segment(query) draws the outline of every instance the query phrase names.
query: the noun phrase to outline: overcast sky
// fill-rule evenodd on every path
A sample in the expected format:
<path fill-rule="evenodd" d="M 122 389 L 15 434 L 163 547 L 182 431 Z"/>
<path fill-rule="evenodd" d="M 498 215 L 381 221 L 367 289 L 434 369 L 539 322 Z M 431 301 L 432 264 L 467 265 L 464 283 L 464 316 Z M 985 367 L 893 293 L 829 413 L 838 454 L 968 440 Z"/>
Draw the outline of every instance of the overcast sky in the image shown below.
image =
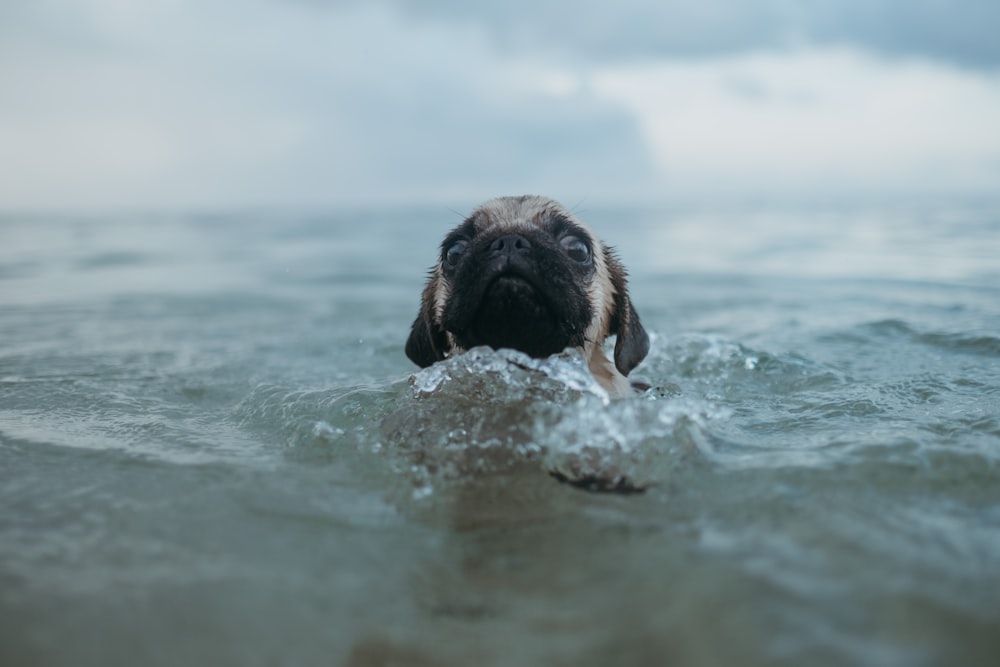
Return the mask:
<path fill-rule="evenodd" d="M 468 202 L 504 193 L 537 192 L 568 200 L 665 202 L 695 198 L 958 194 L 1000 194 L 1000 4 L 992 0 L 741 0 L 574 2 L 427 0 L 413 3 L 372 0 L 4 0 L 0 5 L 0 208 L 46 208 L 322 206 L 359 203 Z"/>

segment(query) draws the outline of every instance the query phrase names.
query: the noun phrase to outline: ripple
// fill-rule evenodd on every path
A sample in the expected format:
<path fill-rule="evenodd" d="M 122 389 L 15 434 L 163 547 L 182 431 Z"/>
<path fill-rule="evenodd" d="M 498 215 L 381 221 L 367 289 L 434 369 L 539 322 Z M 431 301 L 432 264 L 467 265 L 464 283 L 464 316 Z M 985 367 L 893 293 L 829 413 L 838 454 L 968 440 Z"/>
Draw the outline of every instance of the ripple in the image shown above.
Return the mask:
<path fill-rule="evenodd" d="M 153 256 L 137 252 L 118 251 L 116 252 L 108 252 L 98 253 L 84 257 L 78 260 L 76 264 L 79 269 L 84 270 L 90 270 L 123 267 L 129 267 L 146 265 Z"/>
<path fill-rule="evenodd" d="M 848 381 L 842 372 L 793 353 L 778 354 L 751 348 L 717 335 L 685 334 L 669 338 L 655 337 L 650 355 L 642 368 L 644 374 L 652 374 L 660 378 L 657 383 L 662 393 L 665 387 L 673 387 L 675 394 L 706 395 L 733 402 L 765 396 L 774 397 L 841 387 Z"/>
<path fill-rule="evenodd" d="M 1000 357 L 1000 337 L 989 335 L 932 333 L 916 334 L 915 339 L 919 342 L 945 350 L 970 354 Z"/>
<path fill-rule="evenodd" d="M 906 321 L 895 319 L 890 319 L 867 324 L 857 329 L 863 339 L 892 337 L 936 348 L 945 351 L 988 356 L 1000 356 L 1000 336 L 984 333 L 962 332 L 924 331 Z"/>
<path fill-rule="evenodd" d="M 952 390 L 948 383 L 937 376 L 926 374 L 920 376 L 888 383 L 881 387 L 881 392 L 901 405 L 932 405 L 942 403 Z"/>

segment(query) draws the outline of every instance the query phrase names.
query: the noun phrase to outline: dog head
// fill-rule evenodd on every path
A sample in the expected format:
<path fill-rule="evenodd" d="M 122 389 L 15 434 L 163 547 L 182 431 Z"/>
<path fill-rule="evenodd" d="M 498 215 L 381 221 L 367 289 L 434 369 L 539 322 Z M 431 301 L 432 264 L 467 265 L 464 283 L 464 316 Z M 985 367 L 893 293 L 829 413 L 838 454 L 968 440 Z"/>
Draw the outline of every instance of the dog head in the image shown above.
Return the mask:
<path fill-rule="evenodd" d="M 447 356 L 479 345 L 516 349 L 535 357 L 545 357 L 570 347 L 581 348 L 596 378 L 615 394 L 623 393 L 624 378 L 648 353 L 648 338 L 627 294 L 626 272 L 616 257 L 588 228 L 554 200 L 532 196 L 498 198 L 485 203 L 446 236 L 422 296 L 421 307 L 406 345 L 406 356 L 423 368 Z M 616 335 L 613 368 L 601 351 L 605 338 Z"/>

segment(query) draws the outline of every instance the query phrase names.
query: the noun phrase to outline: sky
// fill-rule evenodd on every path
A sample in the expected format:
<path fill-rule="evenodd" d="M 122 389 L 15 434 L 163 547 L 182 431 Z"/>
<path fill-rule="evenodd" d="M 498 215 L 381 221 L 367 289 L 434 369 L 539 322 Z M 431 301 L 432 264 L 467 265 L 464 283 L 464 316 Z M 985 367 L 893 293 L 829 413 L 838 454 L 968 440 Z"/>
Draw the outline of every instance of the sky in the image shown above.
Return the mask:
<path fill-rule="evenodd" d="M 992 0 L 698 0 L 468 3 L 455 0 L 394 1 L 384 0 L 4 0 L 0 5 L 0 209 L 230 208 L 472 202 L 502 194 L 535 192 L 574 202 L 643 203 L 750 198 L 1000 196 L 1000 4 Z"/>

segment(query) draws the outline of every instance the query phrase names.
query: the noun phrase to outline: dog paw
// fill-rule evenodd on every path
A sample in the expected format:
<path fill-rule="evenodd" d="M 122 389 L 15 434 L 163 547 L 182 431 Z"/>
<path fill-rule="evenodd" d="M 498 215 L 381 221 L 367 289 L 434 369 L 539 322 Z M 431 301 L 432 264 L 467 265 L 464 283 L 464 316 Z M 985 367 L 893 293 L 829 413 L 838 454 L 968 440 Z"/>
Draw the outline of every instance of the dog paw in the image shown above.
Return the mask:
<path fill-rule="evenodd" d="M 572 476 L 556 470 L 550 470 L 549 474 L 558 481 L 589 492 L 608 493 L 613 493 L 625 495 L 641 494 L 647 490 L 648 485 L 635 484 L 627 477 L 619 475 L 609 475 L 589 474 Z"/>

